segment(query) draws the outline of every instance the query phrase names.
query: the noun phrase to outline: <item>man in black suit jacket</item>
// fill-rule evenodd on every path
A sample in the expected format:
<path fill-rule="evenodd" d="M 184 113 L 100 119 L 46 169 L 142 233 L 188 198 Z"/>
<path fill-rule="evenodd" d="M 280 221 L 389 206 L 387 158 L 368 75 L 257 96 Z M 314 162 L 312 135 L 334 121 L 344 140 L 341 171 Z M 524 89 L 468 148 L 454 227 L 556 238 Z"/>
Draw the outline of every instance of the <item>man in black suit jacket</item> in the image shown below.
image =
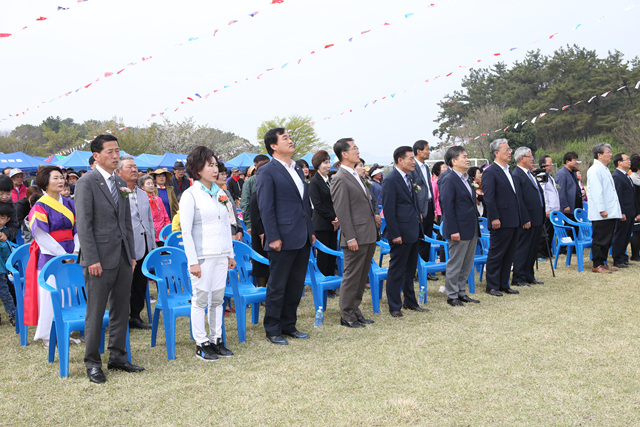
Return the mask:
<path fill-rule="evenodd" d="M 403 146 L 396 149 L 393 154 L 395 165 L 394 170 L 385 178 L 382 188 L 382 204 L 386 222 L 384 237 L 390 241 L 390 258 L 387 279 L 387 296 L 390 312 L 393 317 L 402 317 L 401 308 L 422 312 L 428 311 L 418 305 L 415 295 L 413 280 L 416 272 L 418 252 L 418 240 L 423 237 L 422 222 L 417 200 L 417 185 L 413 182 L 408 174 L 415 169 L 415 162 L 412 148 L 408 146 Z M 404 305 L 401 299 L 401 290 L 404 295 Z"/>
<path fill-rule="evenodd" d="M 274 158 L 258 170 L 256 194 L 265 233 L 264 248 L 268 255 L 270 263 L 270 274 L 267 285 L 264 323 L 267 339 L 274 344 L 285 345 L 289 344 L 282 334 L 295 338 L 309 338 L 308 334 L 302 333 L 296 329 L 297 309 L 302 295 L 309 257 L 310 246 L 316 241 L 311 220 L 311 209 L 308 187 L 300 169 L 291 158 L 295 151 L 295 146 L 288 133 L 284 128 L 276 128 L 268 131 L 264 137 L 266 150 Z"/>
<path fill-rule="evenodd" d="M 514 156 L 517 164 L 512 173 L 514 185 L 518 196 L 520 217 L 523 224 L 518 230 L 517 235 L 518 242 L 513 265 L 513 276 L 512 285 L 519 286 L 525 286 L 529 284 L 544 284 L 535 279 L 534 268 L 545 216 L 545 204 L 543 190 L 531 172 L 533 164 L 533 155 L 530 149 L 526 147 L 520 147 L 515 152 Z"/>
<path fill-rule="evenodd" d="M 568 152 L 564 155 L 563 162 L 564 166 L 556 173 L 555 179 L 559 187 L 558 191 L 560 202 L 560 211 L 567 215 L 570 219 L 574 220 L 574 210 L 577 208 L 582 208 L 582 195 L 576 175 L 578 168 L 578 155 L 574 152 Z"/>
<path fill-rule="evenodd" d="M 612 255 L 614 262 L 614 266 L 620 268 L 626 268 L 630 265 L 628 256 L 625 252 L 630 241 L 634 223 L 640 219 L 640 212 L 636 212 L 636 204 L 634 187 L 628 172 L 631 164 L 630 159 L 625 153 L 620 153 L 613 157 L 613 162 L 616 168 L 612 175 L 621 209 L 623 215 L 623 219 L 617 219 L 612 242 Z"/>
<path fill-rule="evenodd" d="M 104 383 L 106 378 L 101 368 L 102 363 L 99 351 L 103 318 L 107 304 L 109 304 L 109 359 L 108 368 L 132 372 L 137 372 L 145 369 L 127 362 L 126 339 L 128 327 L 130 294 L 133 270 L 136 266 L 134 241 L 129 197 L 120 189 L 127 186 L 126 182 L 114 173 L 119 161 L 119 148 L 117 138 L 110 134 L 96 136 L 90 146 L 97 165 L 93 172 L 82 177 L 77 182 L 75 200 L 78 236 L 81 248 L 78 262 L 82 265 L 86 284 L 87 300 L 85 334 L 86 347 L 84 361 L 90 381 L 96 383 Z"/>
<path fill-rule="evenodd" d="M 434 222 L 434 207 L 433 192 L 431 184 L 431 174 L 428 166 L 425 162 L 429 159 L 430 153 L 429 144 L 424 140 L 419 140 L 414 143 L 413 148 L 415 159 L 415 169 L 409 173 L 410 178 L 421 188 L 416 194 L 421 215 L 424 234 L 429 237 L 432 237 L 433 226 Z M 430 249 L 430 244 L 421 239 L 418 244 L 419 250 L 419 254 L 424 261 L 429 261 Z M 428 280 L 439 280 L 436 276 L 430 274 Z"/>
<path fill-rule="evenodd" d="M 509 279 L 517 241 L 517 231 L 521 224 L 519 214 L 519 204 L 513 180 L 508 164 L 511 158 L 511 149 L 506 139 L 498 139 L 491 142 L 490 149 L 495 158 L 494 163 L 485 170 L 482 176 L 482 184 L 487 211 L 490 233 L 490 245 L 486 265 L 486 293 L 495 296 L 502 296 L 503 292 L 509 294 L 518 294 L 518 291 L 510 288 Z"/>
<path fill-rule="evenodd" d="M 447 263 L 445 287 L 447 295 L 447 303 L 452 306 L 464 306 L 464 303 L 477 303 L 481 301 L 470 298 L 466 293 L 466 286 L 468 278 L 472 271 L 479 233 L 478 212 L 476 206 L 476 194 L 469 182 L 467 171 L 470 166 L 467 154 L 462 146 L 454 146 L 447 150 L 444 159 L 451 172 L 438 181 L 440 192 L 440 203 L 443 221 L 442 235 L 449 243 L 449 259 Z"/>

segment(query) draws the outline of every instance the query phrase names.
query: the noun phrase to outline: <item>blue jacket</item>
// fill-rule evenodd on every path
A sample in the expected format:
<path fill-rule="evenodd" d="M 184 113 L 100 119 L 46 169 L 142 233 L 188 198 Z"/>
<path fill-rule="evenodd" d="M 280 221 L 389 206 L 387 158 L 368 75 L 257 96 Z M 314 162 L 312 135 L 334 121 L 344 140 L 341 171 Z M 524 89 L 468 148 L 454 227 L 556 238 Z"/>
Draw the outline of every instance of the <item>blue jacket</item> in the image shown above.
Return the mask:
<path fill-rule="evenodd" d="M 461 240 L 471 240 L 476 232 L 479 237 L 478 212 L 476 206 L 476 194 L 472 188 L 471 194 L 456 172 L 451 172 L 438 181 L 440 193 L 439 199 L 443 218 L 442 222 L 443 226 L 442 235 L 445 239 L 450 240 L 452 234 L 460 233 Z"/>
<path fill-rule="evenodd" d="M 484 200 L 487 207 L 487 216 L 490 230 L 493 220 L 498 219 L 501 221 L 501 227 L 518 227 L 523 224 L 520 219 L 519 206 L 518 198 L 502 168 L 498 164 L 493 163 L 482 173 L 482 187 L 484 194 Z"/>
<path fill-rule="evenodd" d="M 305 181 L 301 170 L 298 166 L 294 167 L 303 183 L 304 191 L 302 198 L 290 174 L 278 160 L 274 159 L 260 168 L 256 177 L 256 194 L 260 213 L 265 232 L 265 238 L 264 251 L 272 251 L 268 243 L 282 239 L 282 250 L 294 250 L 302 248 L 307 242 L 311 242 L 313 231 L 311 206 L 309 196 L 309 186 Z"/>
<path fill-rule="evenodd" d="M 395 238 L 402 237 L 403 243 L 413 243 L 423 237 L 422 224 L 416 194 L 413 188 L 410 191 L 401 174 L 395 169 L 385 177 L 382 187 L 382 203 L 386 226 L 384 232 L 384 237 L 388 239 L 390 243 Z"/>
<path fill-rule="evenodd" d="M 8 239 L 5 241 L 0 243 L 0 274 L 4 274 L 8 273 L 6 266 L 6 262 L 11 254 L 11 250 Z M 6 232 L 7 227 L 5 225 L 0 231 L 7 233 Z"/>

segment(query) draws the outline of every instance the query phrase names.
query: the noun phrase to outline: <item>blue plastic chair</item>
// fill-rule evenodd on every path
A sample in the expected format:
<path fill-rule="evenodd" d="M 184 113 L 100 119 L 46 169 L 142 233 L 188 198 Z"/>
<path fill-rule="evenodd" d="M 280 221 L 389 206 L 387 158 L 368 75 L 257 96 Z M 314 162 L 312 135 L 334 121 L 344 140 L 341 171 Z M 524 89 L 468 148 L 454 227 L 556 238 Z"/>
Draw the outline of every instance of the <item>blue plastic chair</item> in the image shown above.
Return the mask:
<path fill-rule="evenodd" d="M 236 267 L 228 272 L 228 281 L 227 291 L 225 291 L 225 297 L 232 297 L 235 303 L 237 328 L 239 342 L 246 342 L 246 311 L 247 307 L 251 306 L 251 320 L 252 324 L 258 324 L 259 318 L 260 303 L 265 302 L 266 298 L 266 287 L 256 287 L 253 282 L 253 279 L 247 267 L 251 267 L 251 259 L 266 265 L 270 264 L 268 259 L 259 254 L 246 244 L 238 241 L 233 241 L 234 247 Z"/>
<path fill-rule="evenodd" d="M 424 240 L 432 245 L 439 244 L 443 246 L 445 255 L 445 262 L 425 261 L 418 255 L 418 267 L 417 265 L 419 284 L 421 290 L 424 286 L 425 294 L 425 303 L 426 301 L 426 294 L 428 282 L 427 276 L 431 273 L 443 272 L 446 271 L 447 262 L 449 258 L 448 241 L 437 241 L 424 235 Z"/>
<path fill-rule="evenodd" d="M 563 246 L 567 248 L 566 263 L 567 266 L 571 264 L 572 251 L 575 249 L 579 272 L 584 271 L 584 249 L 591 248 L 592 244 L 592 240 L 589 236 L 591 226 L 569 220 L 565 215 L 555 210 L 550 213 L 550 220 L 554 228 L 555 250 L 555 256 L 554 269 L 557 268 L 557 264 L 560 253 L 560 250 Z M 578 226 L 580 230 L 577 237 L 573 226 Z"/>
<path fill-rule="evenodd" d="M 69 343 L 71 331 L 85 331 L 86 303 L 85 281 L 83 273 L 83 267 L 77 263 L 77 255 L 71 254 L 66 254 L 52 258 L 43 268 L 38 277 L 39 286 L 50 292 L 54 314 L 49 343 L 49 364 L 54 361 L 56 344 L 58 348 L 59 357 L 60 377 L 69 377 Z M 106 310 L 102 323 L 100 353 L 104 352 L 105 329 L 109 323 L 109 314 Z M 131 362 L 131 355 L 128 326 L 127 326 L 126 349 L 129 362 Z M 46 283 L 52 275 L 55 279 L 56 289 Z M 63 263 L 67 260 L 72 260 L 73 262 Z"/>
<path fill-rule="evenodd" d="M 591 224 L 591 222 L 588 218 L 588 212 L 585 210 L 581 208 L 576 208 L 574 211 L 574 216 L 576 220 L 576 222 L 584 223 L 585 224 Z"/>
<path fill-rule="evenodd" d="M 486 264 L 488 253 L 489 246 L 487 241 L 480 238 L 478 240 L 478 249 L 476 254 L 474 257 L 474 261 L 473 268 L 469 276 L 468 281 L 468 286 L 469 292 L 475 294 L 475 273 L 478 272 L 479 276 L 478 282 L 482 282 L 483 271 Z"/>
<path fill-rule="evenodd" d="M 184 245 L 182 235 L 182 231 L 177 231 L 172 233 L 167 236 L 165 242 L 165 246 L 169 246 L 174 247 L 183 248 Z"/>
<path fill-rule="evenodd" d="M 383 260 L 384 255 L 388 255 L 390 252 L 390 246 L 387 239 L 385 238 L 381 238 L 377 243 L 380 249 L 378 266 L 382 266 Z M 381 226 L 380 230 L 381 236 L 386 226 L 386 222 L 385 218 L 381 218 Z M 379 244 L 381 243 L 385 243 L 383 245 Z"/>
<path fill-rule="evenodd" d="M 13 281 L 16 295 L 16 334 L 20 334 L 20 342 L 21 346 L 27 346 L 28 327 L 24 323 L 24 300 L 25 274 L 29 257 L 29 248 L 30 244 L 26 244 L 19 247 L 11 253 L 6 263 L 6 267 L 13 277 Z"/>
<path fill-rule="evenodd" d="M 342 276 L 326 276 L 321 273 L 317 266 L 317 261 L 312 250 L 310 254 L 307 272 L 307 276 L 305 280 L 305 284 L 311 286 L 314 300 L 315 313 L 321 305 L 326 312 L 327 295 L 327 291 L 339 289 L 342 281 Z M 339 251 L 335 251 L 327 247 L 316 239 L 316 241 L 313 246 L 315 249 L 327 254 L 333 255 L 340 258 L 344 257 L 343 253 Z"/>
<path fill-rule="evenodd" d="M 368 276 L 369 278 L 372 302 L 373 313 L 380 313 L 380 303 L 382 295 L 383 283 L 387 278 L 388 268 L 384 268 L 375 263 L 374 259 L 372 258 Z M 382 245 L 386 245 L 386 243 L 382 242 L 378 242 Z"/>
<path fill-rule="evenodd" d="M 158 301 L 155 307 L 152 324 L 151 343 L 150 347 L 155 348 L 160 312 L 163 313 L 164 326 L 167 354 L 168 360 L 175 360 L 176 321 L 177 317 L 190 317 L 192 292 L 186 256 L 183 249 L 168 246 L 155 249 L 148 254 L 143 263 L 142 272 L 148 278 L 156 282 L 158 291 Z"/>
<path fill-rule="evenodd" d="M 165 242 L 167 237 L 172 233 L 172 225 L 170 224 L 168 224 L 162 228 L 159 234 L 159 237 L 160 241 Z"/>
<path fill-rule="evenodd" d="M 488 222 L 487 218 L 481 217 L 480 216 L 478 220 L 479 222 L 480 234 L 479 239 L 483 240 L 484 241 L 483 245 L 488 249 L 489 248 L 490 238 L 490 232 L 488 226 Z"/>

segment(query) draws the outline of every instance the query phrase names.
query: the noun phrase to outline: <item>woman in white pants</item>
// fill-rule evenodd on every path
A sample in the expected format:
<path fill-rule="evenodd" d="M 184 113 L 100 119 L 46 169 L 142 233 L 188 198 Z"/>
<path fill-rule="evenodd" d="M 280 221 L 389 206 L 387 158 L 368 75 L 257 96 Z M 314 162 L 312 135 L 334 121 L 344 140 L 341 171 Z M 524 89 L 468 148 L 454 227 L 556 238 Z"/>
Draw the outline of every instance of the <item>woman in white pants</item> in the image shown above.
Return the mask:
<path fill-rule="evenodd" d="M 196 341 L 196 356 L 206 361 L 216 360 L 221 356 L 233 356 L 232 352 L 225 347 L 222 341 L 223 300 L 228 270 L 234 268 L 235 264 L 231 233 L 231 226 L 233 215 L 233 204 L 224 191 L 215 184 L 218 172 L 217 161 L 213 151 L 205 146 L 198 146 L 188 155 L 186 167 L 189 176 L 195 180 L 193 185 L 183 192 L 179 206 L 184 248 L 188 262 L 192 288 L 191 322 L 193 335 Z M 209 304 L 208 318 L 209 324 L 209 335 L 205 329 L 205 311 Z"/>

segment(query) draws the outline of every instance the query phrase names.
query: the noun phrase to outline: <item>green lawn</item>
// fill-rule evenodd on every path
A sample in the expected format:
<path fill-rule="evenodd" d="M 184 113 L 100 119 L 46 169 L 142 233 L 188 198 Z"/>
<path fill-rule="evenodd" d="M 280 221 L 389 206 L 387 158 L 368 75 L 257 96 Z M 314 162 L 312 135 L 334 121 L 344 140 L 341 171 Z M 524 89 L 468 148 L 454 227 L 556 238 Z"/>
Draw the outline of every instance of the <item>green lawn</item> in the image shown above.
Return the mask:
<path fill-rule="evenodd" d="M 640 377 L 638 265 L 609 275 L 577 272 L 577 266 L 560 266 L 553 280 L 548 264 L 541 263 L 537 278 L 547 284 L 520 289 L 522 294 L 498 298 L 485 295 L 483 282 L 475 295 L 483 302 L 455 309 L 447 305 L 445 296 L 437 291 L 443 277 L 428 290 L 428 313 L 405 312 L 403 319 L 390 318 L 384 296 L 381 315 L 372 315 L 370 293 L 366 292 L 362 311 L 377 322 L 361 330 L 339 327 L 338 299 L 329 300 L 324 328 L 313 329 L 314 311 L 309 289 L 299 308 L 299 330 L 311 333 L 311 339 L 294 341 L 287 346 L 275 346 L 266 342 L 262 325 L 248 325 L 248 343 L 238 344 L 234 314 L 226 318 L 228 347 L 236 353 L 236 357 L 208 363 L 195 359 L 195 344 L 189 339 L 188 320 L 184 317 L 178 324 L 176 361 L 167 361 L 162 331 L 157 348 L 149 349 L 150 331 L 131 331 L 133 361 L 147 368 L 141 375 L 107 371 L 108 382 L 102 386 L 88 383 L 83 363 L 84 344 L 71 346 L 70 378 L 60 379 L 58 364 L 47 364 L 47 352 L 39 342 L 20 348 L 19 339 L 6 320 L 0 327 L 0 355 L 1 425 L 43 424 L 108 425 L 184 424 L 263 425 L 510 425 L 637 425 L 640 412 Z"/>

